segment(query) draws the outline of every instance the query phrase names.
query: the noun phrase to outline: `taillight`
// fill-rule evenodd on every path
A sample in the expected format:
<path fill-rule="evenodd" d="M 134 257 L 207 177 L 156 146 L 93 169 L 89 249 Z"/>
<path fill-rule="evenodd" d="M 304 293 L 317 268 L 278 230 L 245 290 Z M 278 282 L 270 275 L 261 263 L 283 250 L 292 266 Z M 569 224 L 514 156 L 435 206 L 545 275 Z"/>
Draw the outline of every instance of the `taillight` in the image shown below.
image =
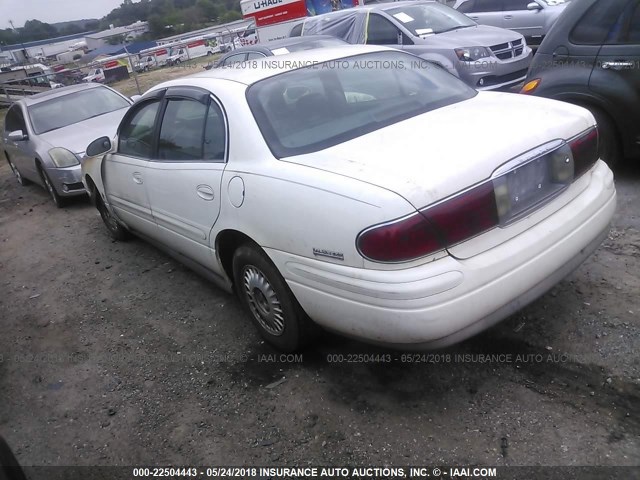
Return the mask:
<path fill-rule="evenodd" d="M 429 208 L 421 210 L 421 214 L 427 218 L 441 233 L 446 245 L 450 246 L 480 234 L 497 226 L 499 222 L 493 183 L 487 182 Z"/>
<path fill-rule="evenodd" d="M 575 166 L 575 178 L 579 177 L 593 166 L 599 158 L 598 147 L 598 132 L 597 128 L 593 128 L 592 130 L 570 141 L 569 145 L 571 149 Z"/>
<path fill-rule="evenodd" d="M 367 229 L 358 236 L 357 245 L 360 252 L 364 257 L 374 261 L 385 262 L 400 262 L 425 256 L 431 253 L 445 248 L 438 233 L 428 221 L 420 214 L 416 213 L 399 220 Z"/>
<path fill-rule="evenodd" d="M 592 166 L 598 160 L 598 131 L 595 127 L 587 132 L 542 154 L 515 165 L 503 172 L 504 166 L 490 179 L 467 190 L 401 219 L 368 228 L 359 234 L 356 241 L 359 252 L 367 259 L 380 262 L 401 262 L 420 258 L 463 242 L 499 226 L 504 227 L 528 214 L 552 199 Z"/>
<path fill-rule="evenodd" d="M 484 232 L 498 225 L 498 218 L 492 182 L 487 182 L 403 219 L 367 229 L 358 236 L 357 245 L 360 252 L 364 257 L 374 261 L 385 262 L 401 262 L 426 256 Z"/>

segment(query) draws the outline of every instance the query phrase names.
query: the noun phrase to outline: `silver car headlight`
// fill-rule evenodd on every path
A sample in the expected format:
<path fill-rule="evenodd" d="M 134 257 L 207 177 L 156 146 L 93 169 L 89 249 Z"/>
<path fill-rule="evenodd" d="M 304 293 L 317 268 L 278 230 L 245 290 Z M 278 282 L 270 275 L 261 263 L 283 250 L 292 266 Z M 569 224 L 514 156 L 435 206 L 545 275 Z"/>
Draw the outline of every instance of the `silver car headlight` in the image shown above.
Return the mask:
<path fill-rule="evenodd" d="M 64 148 L 60 147 L 56 147 L 49 150 L 49 155 L 56 167 L 60 168 L 74 166 L 80 163 L 78 159 L 75 154 L 68 150 Z"/>
<path fill-rule="evenodd" d="M 490 57 L 491 55 L 490 51 L 486 47 L 478 46 L 472 47 L 467 47 L 455 49 L 455 53 L 459 60 L 471 62 Z"/>

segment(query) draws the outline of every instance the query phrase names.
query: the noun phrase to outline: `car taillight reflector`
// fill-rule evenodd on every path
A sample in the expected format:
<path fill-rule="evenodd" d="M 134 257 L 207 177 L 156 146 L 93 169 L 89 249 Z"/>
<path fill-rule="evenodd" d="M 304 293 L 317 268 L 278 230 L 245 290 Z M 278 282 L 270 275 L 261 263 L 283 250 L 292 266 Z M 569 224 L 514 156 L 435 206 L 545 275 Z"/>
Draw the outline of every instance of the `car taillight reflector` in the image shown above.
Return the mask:
<path fill-rule="evenodd" d="M 571 149 L 575 166 L 575 178 L 579 177 L 595 164 L 599 157 L 598 146 L 599 137 L 597 128 L 593 128 L 592 130 L 570 141 L 569 145 Z"/>

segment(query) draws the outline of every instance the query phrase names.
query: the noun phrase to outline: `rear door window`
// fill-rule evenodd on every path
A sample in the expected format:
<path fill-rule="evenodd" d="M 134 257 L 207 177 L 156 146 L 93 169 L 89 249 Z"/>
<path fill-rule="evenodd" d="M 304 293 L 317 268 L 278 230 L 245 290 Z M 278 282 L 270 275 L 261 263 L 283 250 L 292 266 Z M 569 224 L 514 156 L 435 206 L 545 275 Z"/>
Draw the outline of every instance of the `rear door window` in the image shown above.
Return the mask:
<path fill-rule="evenodd" d="M 387 19 L 377 14 L 370 14 L 369 19 L 367 33 L 367 44 L 380 45 L 397 45 L 399 41 L 399 29 Z"/>
<path fill-rule="evenodd" d="M 572 43 L 579 45 L 600 45 L 611 42 L 616 35 L 614 31 L 614 27 L 618 21 L 628 1 L 629 0 L 599 0 L 586 11 L 571 32 L 569 38 Z"/>
<path fill-rule="evenodd" d="M 640 44 L 640 0 L 628 0 L 629 2 L 624 8 L 621 14 L 618 18 L 609 34 L 605 43 L 608 44 L 628 44 L 635 45 Z"/>
<path fill-rule="evenodd" d="M 527 5 L 533 2 L 530 0 L 503 0 L 504 7 L 503 7 L 505 11 L 528 10 Z"/>
<path fill-rule="evenodd" d="M 465 10 L 459 9 L 462 13 L 470 12 L 477 13 L 503 11 L 503 4 L 502 0 L 475 0 L 469 10 Z"/>
<path fill-rule="evenodd" d="M 202 159 L 204 130 L 207 111 L 207 105 L 194 100 L 181 99 L 170 99 L 165 110 L 160 131 L 158 150 L 158 159 L 163 160 L 194 161 Z"/>

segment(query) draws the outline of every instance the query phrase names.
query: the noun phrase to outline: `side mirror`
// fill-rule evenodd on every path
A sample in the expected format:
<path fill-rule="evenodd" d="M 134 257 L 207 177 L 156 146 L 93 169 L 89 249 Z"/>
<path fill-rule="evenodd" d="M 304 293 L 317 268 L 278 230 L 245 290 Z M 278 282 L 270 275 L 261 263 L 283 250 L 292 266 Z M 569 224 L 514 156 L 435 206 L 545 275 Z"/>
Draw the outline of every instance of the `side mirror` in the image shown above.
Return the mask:
<path fill-rule="evenodd" d="M 28 135 L 24 134 L 22 130 L 15 130 L 17 131 L 13 131 L 8 134 L 8 140 L 15 142 L 24 141 L 28 139 Z"/>
<path fill-rule="evenodd" d="M 134 102 L 135 102 L 143 96 L 140 95 L 134 95 L 129 98 Z"/>
<path fill-rule="evenodd" d="M 92 157 L 104 154 L 110 151 L 112 146 L 110 138 L 105 136 L 97 139 L 92 142 L 87 146 L 86 153 L 86 157 Z"/>
<path fill-rule="evenodd" d="M 542 7 L 537 3 L 536 2 L 532 2 L 528 4 L 527 5 L 527 9 L 532 11 L 535 10 L 541 10 Z"/>

